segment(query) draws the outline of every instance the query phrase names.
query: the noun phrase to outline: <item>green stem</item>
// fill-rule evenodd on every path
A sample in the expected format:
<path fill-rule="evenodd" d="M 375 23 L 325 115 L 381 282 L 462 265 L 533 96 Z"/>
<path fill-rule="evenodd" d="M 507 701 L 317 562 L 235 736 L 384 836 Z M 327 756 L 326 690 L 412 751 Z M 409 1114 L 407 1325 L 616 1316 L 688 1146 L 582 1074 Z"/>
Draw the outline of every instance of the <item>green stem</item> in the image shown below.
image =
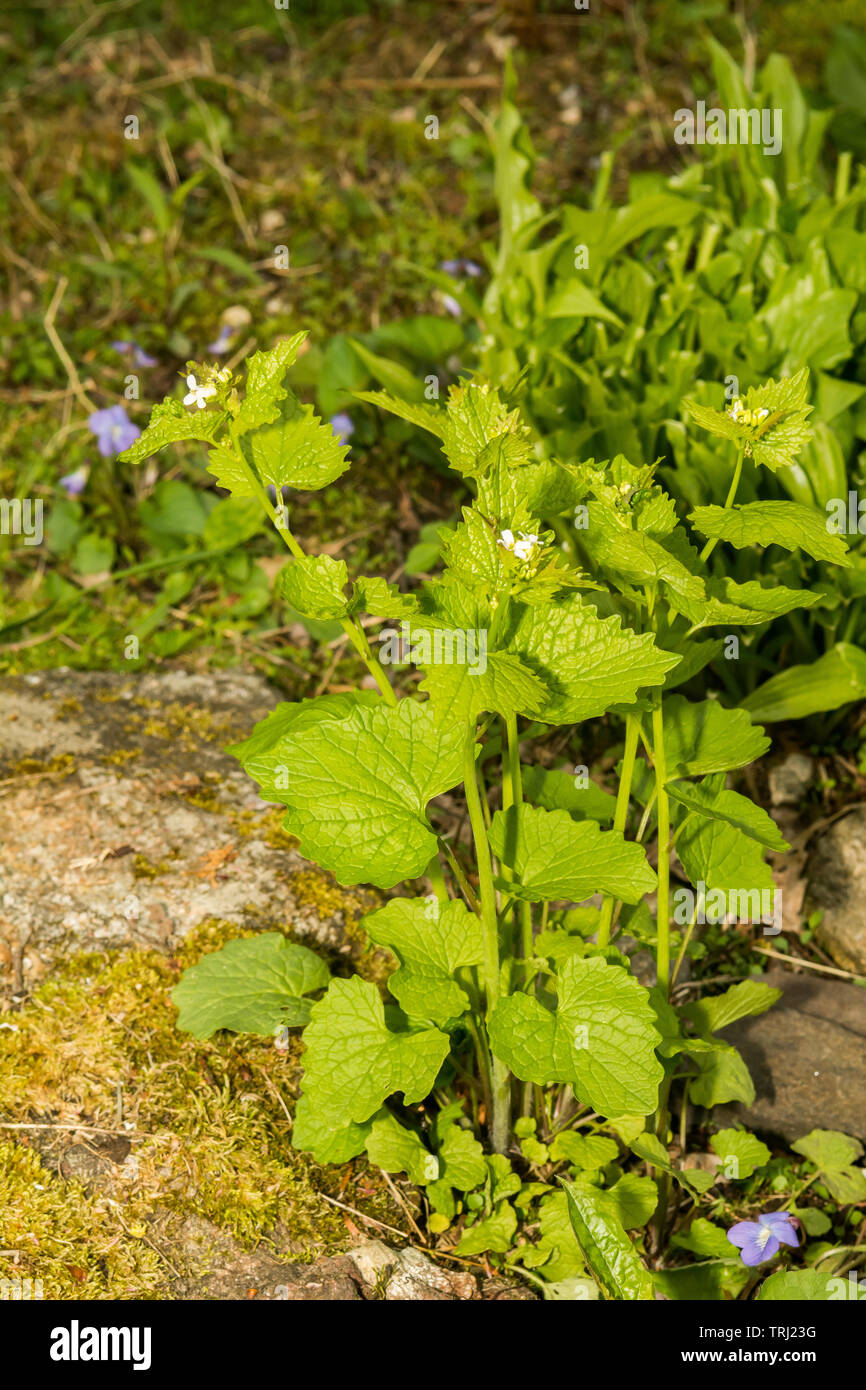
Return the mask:
<path fill-rule="evenodd" d="M 669 860 L 670 816 L 669 800 L 666 788 L 666 766 L 664 744 L 662 703 L 660 697 L 652 713 L 653 747 L 653 760 L 655 769 L 657 802 L 658 844 L 657 942 L 657 973 L 658 983 L 666 997 L 669 991 L 670 959 L 669 920 L 670 913 L 669 894 L 670 864 Z"/>
<path fill-rule="evenodd" d="M 623 761 L 616 801 L 613 829 L 622 834 L 625 830 L 638 741 L 638 722 L 633 715 L 626 715 L 626 734 Z M 609 944 L 615 902 L 614 895 L 604 898 L 601 910 L 597 941 L 599 946 L 603 947 Z"/>
<path fill-rule="evenodd" d="M 696 906 L 689 924 L 683 938 L 677 957 L 672 974 L 671 981 L 671 988 L 675 985 L 684 958 L 697 921 L 698 909 Z"/>
<path fill-rule="evenodd" d="M 519 807 L 523 801 L 522 778 L 519 751 L 519 740 L 516 714 L 510 714 L 506 720 L 507 742 L 507 775 L 503 789 L 503 804 L 505 808 L 505 784 L 507 784 L 512 805 Z M 522 900 L 519 905 L 520 935 L 520 953 L 528 963 L 533 953 L 533 932 L 531 903 Z M 525 970 L 527 985 L 532 977 L 531 968 L 527 962 Z"/>
<path fill-rule="evenodd" d="M 235 456 L 251 486 L 278 533 L 295 559 L 305 559 L 305 552 L 289 528 L 283 507 L 277 508 L 270 500 L 264 487 L 244 456 L 236 426 L 232 423 L 229 428 Z M 386 702 L 393 707 L 397 707 L 398 699 L 381 665 L 373 654 L 363 629 L 350 619 L 341 619 L 341 625 L 348 638 L 374 678 Z"/>
<path fill-rule="evenodd" d="M 500 966 L 497 912 L 489 843 L 478 787 L 475 760 L 475 721 L 473 717 L 467 724 L 464 745 L 464 782 L 468 812 L 476 849 L 482 922 L 484 937 L 484 978 L 486 1017 L 488 1024 L 500 994 Z M 491 1058 L 491 1101 L 492 1115 L 488 1117 L 492 1146 L 495 1152 L 504 1153 L 507 1149 L 510 1133 L 510 1088 L 508 1071 L 496 1057 Z"/>
<path fill-rule="evenodd" d="M 724 505 L 724 509 L 729 509 L 734 501 L 742 471 L 744 459 L 744 447 L 739 447 L 737 461 L 732 479 Z M 703 563 L 708 559 L 718 542 L 717 536 L 707 541 L 700 554 L 700 559 Z"/>
<path fill-rule="evenodd" d="M 437 853 L 432 858 L 427 868 L 427 875 L 430 880 L 435 896 L 441 901 L 448 901 L 448 893 L 442 868 Z"/>

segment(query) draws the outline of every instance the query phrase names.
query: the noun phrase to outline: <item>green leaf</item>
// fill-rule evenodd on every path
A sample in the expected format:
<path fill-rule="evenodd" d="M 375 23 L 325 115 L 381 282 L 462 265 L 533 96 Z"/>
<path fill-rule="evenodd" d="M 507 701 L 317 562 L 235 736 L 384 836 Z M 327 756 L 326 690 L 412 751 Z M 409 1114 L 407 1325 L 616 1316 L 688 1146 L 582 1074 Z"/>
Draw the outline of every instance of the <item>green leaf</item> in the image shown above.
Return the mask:
<path fill-rule="evenodd" d="M 257 499 L 241 496 L 233 496 L 219 500 L 208 514 L 203 533 L 204 546 L 215 548 L 226 545 L 241 546 L 261 529 L 266 519 L 263 509 Z"/>
<path fill-rule="evenodd" d="M 532 1248 L 537 1254 L 538 1267 L 545 1280 L 554 1283 L 570 1278 L 586 1276 L 586 1264 L 569 1217 L 567 1196 L 564 1192 L 556 1191 L 544 1197 L 539 1206 L 539 1218 L 540 1234 L 536 1245 Z"/>
<path fill-rule="evenodd" d="M 793 376 L 777 382 L 771 379 L 759 387 L 750 389 L 727 410 L 718 412 L 686 399 L 685 404 L 695 421 L 712 433 L 739 442 L 747 457 L 753 457 L 755 462 L 775 470 L 794 463 L 796 455 L 811 436 L 807 418 L 812 409 L 807 400 L 809 368 L 805 366 Z M 848 299 L 848 312 L 853 301 Z"/>
<path fill-rule="evenodd" d="M 482 1146 L 474 1137 L 471 1130 L 463 1128 L 452 1118 L 443 1123 L 443 1116 L 448 1114 L 451 1106 L 437 1116 L 435 1128 L 438 1140 L 438 1153 L 444 1180 L 459 1191 L 467 1192 L 481 1186 L 487 1179 L 487 1163 Z"/>
<path fill-rule="evenodd" d="M 489 470 L 494 456 L 487 448 L 492 442 L 511 435 L 512 442 L 521 446 L 521 454 L 530 453 L 530 432 L 521 422 L 519 411 L 508 409 L 497 390 L 486 383 L 465 382 L 450 388 L 445 412 L 441 419 L 443 450 L 452 468 L 466 476 L 478 476 Z"/>
<path fill-rule="evenodd" d="M 715 1153 L 724 1161 L 724 1170 L 727 1177 L 742 1181 L 750 1177 L 756 1169 L 765 1165 L 771 1157 L 770 1150 L 752 1134 L 745 1130 L 725 1129 L 718 1132 L 710 1138 L 710 1144 Z"/>
<path fill-rule="evenodd" d="M 591 1170 L 602 1168 L 616 1159 L 619 1151 L 616 1142 L 603 1136 L 581 1134 L 574 1131 L 564 1131 L 554 1137 L 550 1145 L 550 1156 L 553 1161 L 566 1160 L 578 1169 Z"/>
<path fill-rule="evenodd" d="M 610 1299 L 629 1301 L 653 1299 L 652 1278 L 640 1261 L 628 1236 L 601 1196 L 594 1189 L 562 1181 L 568 1200 L 569 1215 L 579 1244 L 587 1263 Z"/>
<path fill-rule="evenodd" d="M 703 998 L 684 1006 L 683 1012 L 703 1036 L 708 1036 L 742 1018 L 762 1015 L 781 997 L 781 991 L 755 979 L 747 979 L 730 987 L 720 995 Z"/>
<path fill-rule="evenodd" d="M 639 587 L 664 582 L 681 605 L 688 608 L 701 603 L 705 593 L 703 580 L 691 572 L 673 552 L 669 542 L 663 544 L 642 531 L 631 529 L 625 517 L 621 517 L 605 502 L 593 501 L 587 504 L 589 517 L 587 528 L 579 533 L 581 541 L 595 565 L 611 576 L 618 586 Z"/>
<path fill-rule="evenodd" d="M 384 391 L 358 391 L 353 393 L 356 399 L 366 402 L 386 411 L 435 435 L 441 439 L 442 423 L 444 412 L 441 408 L 413 401 L 405 401 Z"/>
<path fill-rule="evenodd" d="M 340 619 L 347 615 L 348 600 L 344 591 L 348 580 L 346 563 L 326 555 L 298 557 L 287 564 L 279 573 L 276 591 L 303 616 L 319 620 Z"/>
<path fill-rule="evenodd" d="M 456 1248 L 455 1254 L 466 1256 L 488 1252 L 503 1253 L 510 1249 L 517 1226 L 517 1217 L 509 1202 L 501 1202 L 491 1214 L 466 1230 Z"/>
<path fill-rule="evenodd" d="M 575 280 L 564 285 L 552 294 L 544 309 L 545 317 L 549 319 L 566 318 L 597 318 L 613 324 L 622 328 L 622 320 L 605 306 L 593 292 L 582 282 Z"/>
<path fill-rule="evenodd" d="M 371 1163 L 389 1173 L 406 1172 L 411 1180 L 420 1186 L 438 1180 L 440 1164 L 436 1156 L 428 1151 L 417 1134 L 400 1123 L 389 1111 L 385 1110 L 373 1119 L 366 1141 L 366 1150 Z"/>
<path fill-rule="evenodd" d="M 194 407 L 189 411 L 176 398 L 166 398 L 163 402 L 154 406 L 149 423 L 139 437 L 119 457 L 120 461 L 127 463 L 138 463 L 175 442 L 193 439 L 211 443 L 225 420 L 225 414 L 221 411 L 200 410 Z"/>
<path fill-rule="evenodd" d="M 302 331 L 289 338 L 282 339 L 270 350 L 257 352 L 250 357 L 248 365 L 245 396 L 236 420 L 237 431 L 241 434 L 255 430 L 276 420 L 280 412 L 280 402 L 286 398 L 287 391 L 282 384 L 287 371 L 297 358 L 300 349 L 308 334 Z"/>
<path fill-rule="evenodd" d="M 742 701 L 742 705 L 756 721 L 773 722 L 803 718 L 813 714 L 828 712 L 866 697 L 866 653 L 852 644 L 843 642 L 837 644 L 810 664 L 790 667 L 762 684 Z"/>
<path fill-rule="evenodd" d="M 677 853 L 688 877 L 694 885 L 704 883 L 710 892 L 720 891 L 726 895 L 726 910 L 736 910 L 738 920 L 763 921 L 765 904 L 773 903 L 774 880 L 770 868 L 763 860 L 763 847 L 736 827 L 724 821 L 692 817 L 677 836 Z"/>
<path fill-rule="evenodd" d="M 397 397 L 408 402 L 422 402 L 425 397 L 425 383 L 423 377 L 411 372 L 395 360 L 378 355 L 356 339 L 350 337 L 348 340 L 353 350 L 372 376 Z"/>
<path fill-rule="evenodd" d="M 722 788 L 718 790 L 710 778 L 700 783 L 671 782 L 668 786 L 668 792 L 671 798 L 699 816 L 727 823 L 758 843 L 780 853 L 790 849 L 789 845 L 768 813 L 742 794 Z"/>
<path fill-rule="evenodd" d="M 688 1092 L 691 1103 L 709 1108 L 713 1105 L 739 1101 L 750 1107 L 754 1102 L 755 1089 L 746 1065 L 736 1048 L 719 1043 L 709 1051 L 696 1054 L 694 1059 L 698 1067 L 699 1075 L 688 1082 Z"/>
<path fill-rule="evenodd" d="M 169 233 L 173 219 L 170 201 L 161 184 L 148 167 L 133 161 L 128 161 L 126 165 L 126 173 L 130 182 L 150 208 L 157 230 L 163 238 Z"/>
<path fill-rule="evenodd" d="M 378 703 L 375 707 L 356 706 L 344 720 L 322 719 L 304 729 L 294 722 L 270 752 L 267 761 L 290 769 L 290 784 L 276 796 L 288 806 L 284 827 L 300 839 L 302 854 L 334 874 L 344 886 L 365 881 L 386 889 L 403 879 L 421 876 L 436 849 L 436 839 L 425 814 L 426 803 L 462 781 L 462 729 L 438 724 L 430 707 L 405 699 L 395 708 Z"/>
<path fill-rule="evenodd" d="M 818 592 L 791 589 L 778 584 L 765 587 L 760 581 L 737 583 L 727 576 L 721 579 L 709 579 L 706 584 L 707 596 L 701 603 L 687 606 L 684 610 L 692 624 L 692 632 L 709 626 L 734 624 L 744 626 L 759 625 L 799 608 L 811 608 L 822 601 L 822 594 Z"/>
<path fill-rule="evenodd" d="M 775 501 L 758 501 L 725 509 L 719 506 L 699 506 L 689 515 L 689 520 L 700 533 L 712 539 L 723 539 L 738 549 L 776 544 L 790 551 L 802 550 L 814 558 L 846 566 L 851 565 L 845 542 L 828 531 L 826 515 L 812 508 L 795 502 Z"/>
<path fill-rule="evenodd" d="M 866 1200 L 866 1176 L 857 1164 L 863 1152 L 862 1145 L 855 1139 L 837 1131 L 813 1130 L 808 1135 L 792 1144 L 792 1149 L 814 1163 L 831 1194 L 840 1204 L 857 1203 Z"/>
<path fill-rule="evenodd" d="M 728 1262 L 716 1261 L 656 1271 L 653 1276 L 654 1286 L 666 1299 L 688 1301 L 707 1301 L 720 1302 L 737 1296 L 748 1282 L 748 1270 Z"/>
<path fill-rule="evenodd" d="M 518 994 L 498 1000 L 489 1024 L 491 1050 L 521 1079 L 544 1085 L 560 1080 L 571 1084 L 578 1098 L 606 1116 L 627 1113 L 649 1114 L 655 1107 L 662 1069 L 654 1050 L 661 1040 L 647 993 L 632 975 L 597 956 L 587 959 L 571 958 L 562 965 L 557 977 L 558 1002 L 555 1012 L 530 995 Z"/>
<path fill-rule="evenodd" d="M 413 595 L 402 594 L 395 586 L 380 578 L 361 576 L 355 581 L 352 599 L 349 603 L 349 615 L 353 616 L 361 611 L 380 618 L 393 619 L 410 618 L 417 610 L 417 601 Z"/>
<path fill-rule="evenodd" d="M 756 1296 L 757 1301 L 830 1301 L 843 1295 L 836 1291 L 837 1282 L 844 1283 L 818 1270 L 802 1270 L 776 1271 L 763 1281 Z"/>
<path fill-rule="evenodd" d="M 541 767 L 523 765 L 522 770 L 523 791 L 529 800 L 546 810 L 565 810 L 576 820 L 591 820 L 607 825 L 613 820 L 615 809 L 615 798 L 589 779 L 586 787 L 576 785 L 577 777 L 558 770 L 548 770 Z"/>
<path fill-rule="evenodd" d="M 626 1230 L 639 1229 L 646 1225 L 656 1209 L 659 1195 L 657 1184 L 652 1178 L 631 1173 L 626 1173 L 610 1188 L 605 1191 L 604 1196 L 609 1200 L 620 1223 Z"/>
<path fill-rule="evenodd" d="M 760 728 L 754 726 L 750 715 L 742 709 L 727 709 L 715 701 L 710 700 L 694 703 L 679 695 L 674 695 L 665 700 L 663 712 L 663 730 L 668 780 L 735 769 L 753 762 L 768 750 L 770 741 Z"/>
<path fill-rule="evenodd" d="M 696 1217 L 690 1224 L 687 1231 L 673 1236 L 672 1243 L 678 1248 L 685 1249 L 698 1256 L 728 1260 L 736 1257 L 736 1251 L 728 1240 L 726 1231 L 706 1218 Z M 725 1133 L 735 1133 L 751 1139 L 744 1131 L 725 1131 Z"/>
<path fill-rule="evenodd" d="M 282 402 L 271 417 L 272 422 L 256 428 L 247 441 L 246 448 L 263 483 L 274 486 L 279 494 L 284 485 L 303 492 L 322 489 L 344 473 L 349 466 L 347 455 L 349 446 L 341 443 L 330 425 L 322 422 L 314 413 L 312 405 L 303 405 L 291 398 Z"/>
<path fill-rule="evenodd" d="M 534 901 L 568 899 L 578 902 L 597 892 L 611 894 L 628 903 L 637 903 L 644 894 L 653 890 L 656 880 L 641 846 L 615 831 L 602 831 L 595 821 L 575 822 L 566 811 L 549 811 L 525 803 L 494 814 L 490 832 L 490 843 L 497 857 L 515 872 L 518 882 L 508 887 L 518 897 Z"/>
<path fill-rule="evenodd" d="M 638 1157 L 669 1174 L 682 1186 L 691 1192 L 704 1193 L 715 1182 L 712 1174 L 700 1169 L 675 1168 L 666 1148 L 655 1135 L 648 1131 L 630 1141 L 630 1148 Z"/>
<path fill-rule="evenodd" d="M 324 1164 L 343 1164 L 364 1152 L 371 1123 L 356 1124 L 353 1120 L 341 1125 L 335 1125 L 328 1111 L 320 1112 L 308 1096 L 302 1094 L 296 1102 L 291 1140 L 293 1147 L 298 1150 L 312 1153 L 317 1162 Z"/>
<path fill-rule="evenodd" d="M 263 720 L 259 722 L 246 740 L 228 747 L 226 751 L 239 760 L 246 773 L 259 784 L 263 800 L 283 803 L 287 800 L 290 783 L 290 768 L 280 750 L 281 740 L 294 728 L 299 731 L 323 720 L 342 720 L 359 705 L 378 707 L 382 698 L 373 691 L 357 691 L 349 693 L 321 696 L 296 702 L 282 702 Z"/>
<path fill-rule="evenodd" d="M 443 1026 L 464 1013 L 470 1006 L 470 998 L 456 979 L 458 970 L 482 964 L 484 952 L 483 933 L 479 919 L 458 899 L 442 902 L 433 895 L 427 899 L 394 898 L 384 907 L 363 918 L 363 927 L 373 941 L 394 951 L 400 961 L 400 968 L 389 978 L 388 987 L 407 1015 Z"/>
<path fill-rule="evenodd" d="M 575 723 L 604 714 L 614 704 L 632 704 L 639 688 L 661 685 L 667 672 L 677 665 L 678 658 L 656 647 L 651 634 L 638 635 L 622 626 L 618 616 L 600 618 L 597 610 L 573 593 L 548 606 L 515 605 L 521 616 L 509 637 L 508 646 L 543 679 L 549 694 L 537 717 L 547 723 Z"/>
<path fill-rule="evenodd" d="M 216 445 L 209 450 L 207 462 L 207 471 L 212 474 L 219 486 L 230 491 L 232 498 L 246 499 L 258 497 L 249 468 L 240 461 L 232 449 L 223 445 Z"/>
<path fill-rule="evenodd" d="M 330 979 L 330 973 L 325 963 L 311 951 L 276 932 L 267 932 L 254 937 L 237 939 L 204 956 L 200 962 L 184 971 L 181 981 L 170 993 L 178 1011 L 177 1028 L 199 1038 L 206 1038 L 219 1029 L 269 1036 L 282 1027 L 298 1027 L 308 1022 L 311 1004 L 303 996 L 325 987 Z"/>
<path fill-rule="evenodd" d="M 361 1123 L 371 1118 L 389 1096 L 401 1091 L 407 1105 L 427 1098 L 449 1049 L 448 1035 L 434 1029 L 392 1031 L 386 1024 L 384 1006 L 377 987 L 355 976 L 347 980 L 333 979 L 325 997 L 313 1006 L 304 1039 L 306 1045 L 304 1091 L 321 1115 L 330 1115 L 335 1125 L 345 1125 L 350 1121 Z"/>
<path fill-rule="evenodd" d="M 536 713 L 546 697 L 544 684 L 518 657 L 506 652 L 481 653 L 477 645 L 464 647 L 467 659 L 463 661 L 424 662 L 423 657 L 428 648 L 414 645 L 411 657 L 426 670 L 420 689 L 427 694 L 439 720 L 444 723 L 464 724 L 482 712 L 497 713 L 505 717 L 515 714 L 530 716 Z M 434 629 L 423 639 L 430 645 L 437 639 L 445 639 L 453 645 L 456 640 L 465 643 L 467 638 L 461 633 L 441 633 Z M 412 631 L 412 641 L 418 643 L 418 628 Z M 455 650 L 458 656 L 461 652 L 459 645 Z"/>

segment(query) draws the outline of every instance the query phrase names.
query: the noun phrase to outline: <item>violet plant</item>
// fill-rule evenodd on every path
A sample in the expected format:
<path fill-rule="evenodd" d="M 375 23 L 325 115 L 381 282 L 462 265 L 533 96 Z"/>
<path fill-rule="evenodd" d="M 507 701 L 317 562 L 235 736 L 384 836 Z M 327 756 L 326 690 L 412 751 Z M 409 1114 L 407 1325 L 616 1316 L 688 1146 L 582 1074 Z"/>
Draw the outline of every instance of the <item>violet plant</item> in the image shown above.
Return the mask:
<path fill-rule="evenodd" d="M 444 407 L 402 401 L 377 391 L 363 397 L 431 432 L 473 497 L 442 548 L 442 570 L 408 594 L 374 575 L 350 579 L 344 560 L 306 553 L 291 527 L 286 494 L 330 485 L 348 469 L 347 446 L 283 380 L 305 337 L 302 333 L 250 358 L 244 390 L 228 370 L 188 363 L 186 404 L 167 398 L 123 458 L 136 462 L 178 440 L 199 439 L 209 447 L 209 470 L 223 489 L 264 509 L 289 552 L 277 589 L 308 620 L 338 620 L 378 687 L 281 703 L 233 752 L 267 801 L 280 803 L 302 853 L 345 885 L 372 884 L 384 897 L 362 926 L 397 961 L 387 992 L 355 975 L 334 978 L 316 953 L 274 931 L 232 942 L 187 971 L 174 992 L 179 1027 L 203 1038 L 222 1028 L 265 1035 L 303 1027 L 304 1075 L 291 1142 L 323 1163 L 344 1163 L 361 1153 L 389 1173 L 405 1172 L 423 1191 L 432 1234 L 463 1222 L 457 1255 L 499 1255 L 552 1298 L 652 1299 L 660 1278 L 647 1267 L 665 1243 L 672 1183 L 700 1211 L 713 1202 L 713 1173 L 675 1163 L 669 1153 L 671 1101 L 683 1112 L 755 1096 L 743 1059 L 721 1034 L 731 1022 L 769 1009 L 779 994 L 755 977 L 680 1006 L 671 997 L 705 904 L 715 895 L 747 921 L 774 883 L 764 852 L 787 847 L 772 819 L 726 780 L 766 752 L 770 742 L 744 709 L 679 693 L 723 648 L 712 628 L 750 627 L 818 600 L 813 592 L 712 577 L 705 564 L 716 547 L 779 546 L 845 565 L 846 547 L 815 510 L 794 502 L 735 502 L 744 457 L 771 469 L 789 464 L 807 435 L 806 374 L 760 387 L 728 411 L 690 406 L 696 423 L 734 445 L 726 505 L 697 507 L 684 522 L 650 466 L 628 461 L 569 463 L 539 457 L 520 416 L 491 385 L 469 381 L 452 388 Z M 590 720 L 624 728 L 615 797 L 556 752 Z M 744 1130 L 715 1134 L 712 1147 L 734 1177 L 748 1177 L 768 1150 Z M 732 1290 L 749 1277 L 722 1232 L 713 1252 Z M 577 563 L 539 519 L 563 512 L 574 516 Z M 671 864 L 694 888 L 694 909 L 684 921 L 671 900 Z M 647 988 L 630 967 L 635 946 L 653 950 L 657 980 Z M 421 670 L 420 684 L 388 679 L 395 653 Z M 382 622 L 377 653 L 360 615 Z"/>

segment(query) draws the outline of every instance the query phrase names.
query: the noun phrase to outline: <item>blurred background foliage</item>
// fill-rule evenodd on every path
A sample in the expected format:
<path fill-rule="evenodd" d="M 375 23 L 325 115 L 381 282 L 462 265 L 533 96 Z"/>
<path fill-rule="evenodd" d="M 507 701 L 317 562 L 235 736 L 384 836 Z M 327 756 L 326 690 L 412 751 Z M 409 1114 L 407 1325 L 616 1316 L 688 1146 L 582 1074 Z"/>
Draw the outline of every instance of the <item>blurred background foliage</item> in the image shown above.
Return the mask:
<path fill-rule="evenodd" d="M 14 7 L 6 14 L 0 94 L 5 126 L 0 251 L 7 286 L 0 338 L 0 497 L 43 500 L 46 538 L 40 547 L 0 535 L 0 672 L 63 664 L 138 669 L 171 662 L 255 665 L 292 690 L 332 677 L 337 634 L 306 628 L 290 610 L 273 607 L 270 584 L 282 560 L 276 539 L 253 523 L 240 528 L 193 444 L 135 469 L 120 464 L 88 423 L 91 414 L 119 405 L 139 428 L 190 357 L 231 363 L 303 326 L 312 343 L 292 379 L 352 441 L 354 488 L 292 499 L 295 528 L 312 547 L 397 580 L 434 563 L 438 532 L 461 503 L 426 439 L 354 402 L 351 391 L 375 383 L 395 390 L 434 372 L 443 384 L 478 367 L 514 384 L 542 434 L 580 457 L 624 448 L 668 456 L 688 503 L 690 458 L 679 457 L 672 393 L 691 394 L 696 373 L 715 381 L 704 357 L 677 378 L 664 356 L 694 352 L 714 331 L 680 325 L 628 350 L 597 315 L 581 315 L 554 347 L 572 365 L 525 375 L 538 317 L 500 303 L 498 288 L 535 275 L 521 248 L 518 271 L 502 259 L 500 214 L 513 193 L 495 181 L 493 154 L 508 54 L 516 75 L 511 100 L 535 153 L 524 171 L 536 214 L 569 235 L 588 210 L 632 206 L 675 179 L 677 195 L 702 204 L 696 226 L 718 225 L 714 285 L 700 289 L 725 304 L 726 323 L 760 311 L 774 275 L 812 275 L 814 294 L 850 292 L 842 329 L 834 300 L 829 325 L 845 342 L 816 365 L 851 388 L 826 406 L 849 422 L 824 441 L 821 464 L 833 482 L 855 473 L 862 440 L 863 261 L 859 241 L 819 266 L 799 225 L 821 188 L 839 195 L 839 154 L 845 151 L 845 194 L 857 203 L 844 228 L 858 227 L 861 160 L 866 159 L 866 37 L 859 3 L 595 3 L 583 14 L 568 0 L 417 3 L 293 0 L 286 10 L 260 0 L 195 6 L 187 0 L 81 0 Z M 724 99 L 725 69 L 713 39 L 731 55 L 731 70 L 753 91 L 769 54 L 785 55 L 798 84 L 784 99 L 810 108 L 819 133 L 772 207 L 786 251 L 771 250 L 749 278 L 743 229 L 767 219 L 761 172 L 735 166 L 674 144 L 672 112 L 699 99 Z M 701 239 L 660 224 L 625 245 L 593 290 L 613 313 L 633 298 L 635 269 L 652 278 L 655 306 L 693 274 Z M 860 594 L 849 592 L 818 634 L 788 631 L 788 648 L 756 655 L 747 688 L 779 664 L 815 657 L 838 640 L 861 640 Z M 733 254 L 754 298 L 732 311 L 724 256 Z M 584 407 L 595 391 L 573 368 L 594 359 L 600 389 L 613 392 L 594 421 Z M 612 387 L 604 353 L 621 386 L 632 369 L 634 408 Z M 792 369 L 791 355 L 766 350 L 760 367 Z M 544 399 L 563 417 L 558 436 L 535 407 Z M 717 489 L 709 448 L 697 471 Z M 438 139 L 424 138 L 429 116 L 438 119 Z M 729 349 L 746 361 L 742 332 Z M 542 220 L 536 253 L 552 235 Z"/>

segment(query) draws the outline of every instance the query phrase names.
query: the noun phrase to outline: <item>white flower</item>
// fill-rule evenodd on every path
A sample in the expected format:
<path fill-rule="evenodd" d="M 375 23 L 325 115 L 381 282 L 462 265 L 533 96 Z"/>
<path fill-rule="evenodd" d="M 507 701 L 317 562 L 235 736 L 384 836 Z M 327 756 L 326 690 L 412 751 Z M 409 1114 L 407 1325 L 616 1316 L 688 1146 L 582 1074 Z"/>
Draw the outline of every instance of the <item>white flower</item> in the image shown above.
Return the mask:
<path fill-rule="evenodd" d="M 197 405 L 199 409 L 204 409 L 208 400 L 216 395 L 216 388 L 212 385 L 198 385 L 195 375 L 189 374 L 186 379 L 186 383 L 189 390 L 183 401 L 185 405 Z"/>
<path fill-rule="evenodd" d="M 514 544 L 513 551 L 515 557 L 522 561 L 528 561 L 532 558 L 538 545 L 538 536 L 521 532 L 519 540 Z"/>
<path fill-rule="evenodd" d="M 762 408 L 756 412 L 756 417 L 759 421 L 765 418 L 770 413 L 766 408 Z"/>
<path fill-rule="evenodd" d="M 519 539 L 515 538 L 514 533 L 506 528 L 496 542 L 512 553 L 519 561 L 528 561 L 532 559 L 539 543 L 539 536 L 519 531 Z"/>

